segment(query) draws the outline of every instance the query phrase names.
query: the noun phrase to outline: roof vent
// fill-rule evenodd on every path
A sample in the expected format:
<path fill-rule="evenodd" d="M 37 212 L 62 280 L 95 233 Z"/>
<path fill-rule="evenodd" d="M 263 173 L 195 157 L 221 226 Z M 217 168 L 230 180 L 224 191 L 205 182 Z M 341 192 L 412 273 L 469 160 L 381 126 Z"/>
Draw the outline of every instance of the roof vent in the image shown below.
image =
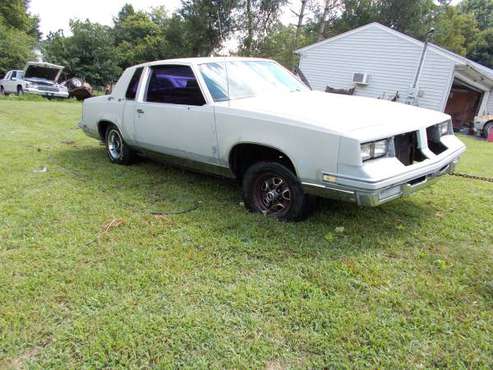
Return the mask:
<path fill-rule="evenodd" d="M 368 74 L 366 73 L 353 73 L 353 83 L 360 85 L 368 85 Z"/>

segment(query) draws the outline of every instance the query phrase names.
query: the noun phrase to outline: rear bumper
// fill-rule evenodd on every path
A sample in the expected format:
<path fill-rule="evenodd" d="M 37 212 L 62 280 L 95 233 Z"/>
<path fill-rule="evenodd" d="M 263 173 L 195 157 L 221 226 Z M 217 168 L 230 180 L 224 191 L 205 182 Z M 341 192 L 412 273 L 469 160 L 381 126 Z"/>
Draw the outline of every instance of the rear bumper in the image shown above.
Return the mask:
<path fill-rule="evenodd" d="M 101 138 L 98 132 L 90 129 L 87 124 L 86 124 L 82 121 L 80 121 L 78 125 L 79 128 L 82 129 L 85 134 L 90 137 L 93 138 L 101 140 Z"/>
<path fill-rule="evenodd" d="M 453 172 L 463 151 L 462 150 L 440 161 L 423 169 L 418 173 L 413 173 L 411 177 L 405 178 L 400 176 L 377 183 L 372 183 L 370 189 L 367 183 L 362 183 L 358 185 L 323 184 L 303 183 L 304 191 L 309 194 L 327 198 L 353 202 L 361 206 L 376 206 L 413 193 L 433 183 L 440 177 L 446 174 Z"/>

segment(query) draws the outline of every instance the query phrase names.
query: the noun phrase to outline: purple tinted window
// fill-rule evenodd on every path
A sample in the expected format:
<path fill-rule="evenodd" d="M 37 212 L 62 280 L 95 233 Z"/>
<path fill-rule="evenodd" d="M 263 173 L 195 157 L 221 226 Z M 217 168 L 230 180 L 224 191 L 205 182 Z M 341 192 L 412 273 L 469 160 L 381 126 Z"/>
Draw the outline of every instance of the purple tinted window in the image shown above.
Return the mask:
<path fill-rule="evenodd" d="M 137 92 L 138 85 L 143 71 L 143 67 L 140 67 L 135 70 L 126 92 L 126 99 L 129 100 L 135 100 L 135 99 Z"/>
<path fill-rule="evenodd" d="M 200 106 L 205 104 L 205 100 L 201 92 L 198 84 L 191 68 L 187 66 L 164 65 L 162 66 L 153 66 L 147 92 L 146 101 L 151 102 Z"/>

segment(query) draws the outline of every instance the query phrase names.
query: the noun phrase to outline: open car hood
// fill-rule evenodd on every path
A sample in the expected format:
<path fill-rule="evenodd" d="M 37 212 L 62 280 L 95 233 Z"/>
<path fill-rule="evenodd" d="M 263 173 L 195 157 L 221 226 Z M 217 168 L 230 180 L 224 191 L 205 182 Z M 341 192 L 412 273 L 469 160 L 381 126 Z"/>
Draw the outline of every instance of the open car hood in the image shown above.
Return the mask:
<path fill-rule="evenodd" d="M 24 79 L 29 80 L 29 79 L 42 80 L 53 82 L 57 82 L 64 68 L 65 67 L 49 63 L 33 62 L 28 62 L 24 70 Z"/>

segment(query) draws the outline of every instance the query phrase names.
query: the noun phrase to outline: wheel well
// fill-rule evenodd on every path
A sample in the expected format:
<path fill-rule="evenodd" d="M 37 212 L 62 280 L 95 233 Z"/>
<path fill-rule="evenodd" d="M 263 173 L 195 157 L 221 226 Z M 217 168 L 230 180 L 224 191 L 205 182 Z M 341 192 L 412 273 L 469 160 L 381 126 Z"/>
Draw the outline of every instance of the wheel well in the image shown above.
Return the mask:
<path fill-rule="evenodd" d="M 106 132 L 109 126 L 114 124 L 108 121 L 102 121 L 98 123 L 98 130 L 101 140 L 103 141 L 105 140 Z"/>
<path fill-rule="evenodd" d="M 276 149 L 267 146 L 256 144 L 237 144 L 231 151 L 229 157 L 229 164 L 231 170 L 237 179 L 241 179 L 248 168 L 255 163 L 262 161 L 269 161 L 281 163 L 292 171 L 296 176 L 296 171 L 294 165 L 287 155 Z"/>

